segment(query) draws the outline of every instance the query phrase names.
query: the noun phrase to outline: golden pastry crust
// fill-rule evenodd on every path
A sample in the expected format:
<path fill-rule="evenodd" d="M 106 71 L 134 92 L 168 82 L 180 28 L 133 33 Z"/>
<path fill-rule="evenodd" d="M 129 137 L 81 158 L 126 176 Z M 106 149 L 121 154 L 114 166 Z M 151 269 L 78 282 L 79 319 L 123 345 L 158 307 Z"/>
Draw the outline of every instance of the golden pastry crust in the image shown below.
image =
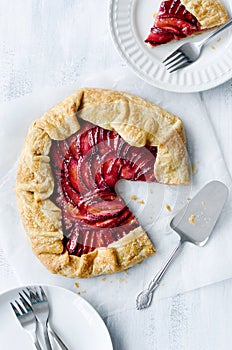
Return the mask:
<path fill-rule="evenodd" d="M 112 273 L 126 269 L 143 260 L 155 252 L 154 248 L 145 231 L 140 226 L 124 237 L 104 248 L 97 248 L 92 252 L 79 257 L 63 252 L 63 237 L 61 215 L 61 211 L 49 198 L 53 192 L 54 184 L 50 163 L 49 152 L 51 145 L 51 140 L 64 140 L 80 129 L 78 118 L 91 122 L 103 128 L 116 131 L 129 143 L 140 148 L 148 143 L 158 148 L 157 159 L 155 163 L 154 172 L 157 181 L 167 184 L 189 184 L 188 163 L 185 138 L 182 122 L 179 118 L 145 100 L 127 93 L 109 90 L 87 88 L 79 90 L 51 109 L 35 122 L 29 129 L 19 163 L 15 190 L 17 195 L 18 204 L 22 220 L 33 250 L 40 260 L 51 272 L 61 274 L 65 276 L 85 278 L 107 273 Z"/>
<path fill-rule="evenodd" d="M 157 160 L 155 164 L 154 174 L 158 182 L 169 184 L 189 184 L 189 180 L 188 165 L 185 136 L 182 121 L 176 116 L 153 104 L 139 97 L 123 92 L 112 91 L 97 89 L 85 89 L 82 102 L 79 109 L 77 116 L 85 120 L 109 130 L 114 130 L 120 134 L 125 141 L 134 146 L 141 147 L 148 143 L 158 148 Z"/>
<path fill-rule="evenodd" d="M 68 277 L 75 278 L 75 277 L 82 278 L 87 278 L 104 274 L 109 274 L 121 271 L 130 267 L 140 262 L 155 252 L 155 250 L 146 234 L 142 228 L 139 227 L 132 231 L 125 237 L 116 242 L 118 244 L 114 246 L 113 244 L 105 248 L 97 248 L 92 252 L 78 257 L 67 253 L 61 254 L 48 253 L 44 252 L 39 255 L 41 261 L 51 272 L 61 274 Z"/>
<path fill-rule="evenodd" d="M 219 26 L 226 22 L 229 18 L 228 14 L 225 8 L 219 0 L 181 0 L 181 2 L 186 8 L 189 12 L 195 16 L 201 25 L 201 29 L 208 29 Z"/>

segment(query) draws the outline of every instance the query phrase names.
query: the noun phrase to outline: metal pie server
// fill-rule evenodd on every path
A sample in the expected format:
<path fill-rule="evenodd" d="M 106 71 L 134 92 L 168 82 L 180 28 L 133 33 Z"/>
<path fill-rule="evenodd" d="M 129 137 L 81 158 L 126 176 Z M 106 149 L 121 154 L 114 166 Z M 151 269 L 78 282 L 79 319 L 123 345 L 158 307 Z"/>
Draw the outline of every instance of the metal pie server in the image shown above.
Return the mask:
<path fill-rule="evenodd" d="M 175 248 L 167 262 L 156 276 L 152 279 L 147 288 L 142 291 L 137 297 L 136 302 L 136 308 L 139 310 L 149 307 L 151 303 L 154 292 L 159 285 L 162 278 L 170 265 L 181 249 L 184 243 L 188 242 L 197 245 L 201 247 L 205 245 L 208 240 L 215 225 L 220 215 L 229 193 L 228 188 L 222 183 L 218 181 L 212 181 L 205 186 L 171 221 L 170 226 L 180 237 L 179 245 Z"/>

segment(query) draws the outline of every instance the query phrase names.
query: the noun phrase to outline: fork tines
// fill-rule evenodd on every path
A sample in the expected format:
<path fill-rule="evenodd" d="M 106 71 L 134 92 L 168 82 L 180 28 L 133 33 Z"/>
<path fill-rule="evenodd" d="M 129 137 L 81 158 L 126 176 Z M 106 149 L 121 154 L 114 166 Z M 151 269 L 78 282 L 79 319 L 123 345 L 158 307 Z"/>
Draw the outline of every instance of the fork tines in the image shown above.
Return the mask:
<path fill-rule="evenodd" d="M 171 73 L 179 69 L 183 68 L 187 66 L 191 63 L 184 53 L 178 49 L 177 49 L 164 60 L 163 62 L 167 68 L 170 74 Z"/>
<path fill-rule="evenodd" d="M 28 302 L 21 293 L 19 293 L 20 297 L 19 300 L 15 300 L 14 302 L 10 302 L 11 308 L 12 306 L 13 311 L 22 327 L 24 328 L 24 330 L 28 332 L 32 339 L 35 346 L 37 350 L 42 350 L 40 344 L 40 343 L 37 337 L 37 322 L 33 312 Z"/>
<path fill-rule="evenodd" d="M 51 346 L 49 335 L 57 342 L 61 349 L 68 350 L 67 346 L 51 326 L 49 323 L 49 313 L 50 313 L 48 301 L 46 294 L 42 287 L 43 286 L 30 286 L 32 287 L 27 287 L 20 292 L 19 293 L 20 299 L 10 303 L 13 310 L 21 325 L 25 330 L 29 332 L 31 336 L 37 349 L 41 350 L 40 344 L 38 340 L 39 336 L 38 327 L 37 328 L 38 322 L 42 325 L 43 333 L 44 342 L 46 345 L 46 349 L 52 349 L 52 344 Z"/>
<path fill-rule="evenodd" d="M 32 303 L 36 303 L 44 301 L 48 302 L 47 297 L 42 287 L 40 286 L 35 286 L 33 287 L 28 287 L 26 288 L 29 294 L 29 296 L 25 291 L 25 290 L 23 291 L 28 298 L 29 298 Z"/>
<path fill-rule="evenodd" d="M 13 302 L 10 302 L 10 304 L 16 316 L 19 317 L 24 313 L 26 312 L 23 310 L 22 311 L 22 306 L 19 304 L 17 300 L 15 300 L 15 304 L 18 306 L 16 307 Z"/>
<path fill-rule="evenodd" d="M 23 296 L 19 292 L 20 298 L 19 297 L 20 302 L 16 299 L 15 302 L 10 302 L 10 304 L 16 316 L 19 317 L 29 312 L 32 312 L 32 310 L 29 304 Z M 21 301 L 21 305 L 20 303 Z"/>

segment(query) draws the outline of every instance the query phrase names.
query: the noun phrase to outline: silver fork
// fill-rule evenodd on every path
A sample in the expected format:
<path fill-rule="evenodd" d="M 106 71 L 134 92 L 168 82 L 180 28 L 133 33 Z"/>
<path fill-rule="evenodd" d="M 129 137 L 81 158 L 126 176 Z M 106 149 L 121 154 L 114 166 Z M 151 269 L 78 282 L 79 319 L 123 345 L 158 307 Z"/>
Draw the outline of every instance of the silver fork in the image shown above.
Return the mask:
<path fill-rule="evenodd" d="M 48 300 L 46 295 L 42 287 L 40 285 L 39 287 L 29 288 L 27 288 L 28 294 L 24 289 L 23 292 L 25 295 L 29 299 L 31 303 L 31 307 L 37 319 L 41 324 L 43 328 L 44 336 L 47 348 L 50 350 L 51 349 L 51 345 L 50 340 L 48 334 L 48 330 L 55 339 L 62 350 L 69 350 L 62 340 L 52 328 L 50 324 L 49 323 L 49 313 L 50 313 Z"/>
<path fill-rule="evenodd" d="M 192 43 L 186 43 L 182 45 L 176 50 L 167 57 L 163 62 L 169 71 L 169 73 L 171 73 L 175 71 L 188 66 L 197 60 L 200 56 L 203 48 L 208 42 L 210 40 L 219 33 L 227 28 L 232 25 L 232 17 L 231 19 L 219 28 L 205 38 L 203 40 Z"/>
<path fill-rule="evenodd" d="M 32 339 L 35 346 L 37 350 L 42 350 L 37 337 L 37 322 L 35 317 L 30 307 L 29 308 L 26 302 L 20 298 L 21 304 L 16 300 L 15 299 L 15 303 L 10 303 L 13 310 L 17 318 L 24 330 L 28 332 Z"/>

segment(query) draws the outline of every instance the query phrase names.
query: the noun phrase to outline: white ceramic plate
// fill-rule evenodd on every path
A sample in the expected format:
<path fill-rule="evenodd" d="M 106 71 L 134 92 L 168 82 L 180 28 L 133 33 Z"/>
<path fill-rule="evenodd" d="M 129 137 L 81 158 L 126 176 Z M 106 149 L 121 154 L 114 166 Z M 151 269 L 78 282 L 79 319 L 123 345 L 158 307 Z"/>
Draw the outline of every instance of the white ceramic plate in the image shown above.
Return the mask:
<path fill-rule="evenodd" d="M 51 323 L 56 331 L 65 342 L 69 349 L 87 350 L 92 349 L 113 350 L 111 340 L 107 329 L 103 321 L 95 310 L 84 299 L 72 292 L 63 288 L 54 286 L 44 286 L 49 302 L 51 313 Z M 18 292 L 23 288 L 16 288 L 0 295 L 0 348 L 10 350 L 20 349 L 27 350 L 33 349 L 33 344 L 30 337 L 22 328 L 18 322 L 11 308 L 9 303 L 19 297 Z"/>
<path fill-rule="evenodd" d="M 166 57 L 180 45 L 180 42 L 175 42 L 155 48 L 148 47 L 144 42 L 154 21 L 152 14 L 158 10 L 161 0 L 110 0 L 110 26 L 113 40 L 121 55 L 138 76 L 150 84 L 159 88 L 171 91 L 180 92 L 195 92 L 209 89 L 219 85 L 226 81 L 232 77 L 232 28 L 219 34 L 217 38 L 212 40 L 204 50 L 199 60 L 193 64 L 186 68 L 170 74 L 162 63 L 163 59 Z M 232 12 L 232 2 L 228 0 L 222 1 L 231 15 Z M 199 35 L 193 38 L 182 40 L 183 43 L 188 40 L 194 41 L 199 40 Z M 200 35 L 201 39 L 208 34 L 207 33 Z"/>

